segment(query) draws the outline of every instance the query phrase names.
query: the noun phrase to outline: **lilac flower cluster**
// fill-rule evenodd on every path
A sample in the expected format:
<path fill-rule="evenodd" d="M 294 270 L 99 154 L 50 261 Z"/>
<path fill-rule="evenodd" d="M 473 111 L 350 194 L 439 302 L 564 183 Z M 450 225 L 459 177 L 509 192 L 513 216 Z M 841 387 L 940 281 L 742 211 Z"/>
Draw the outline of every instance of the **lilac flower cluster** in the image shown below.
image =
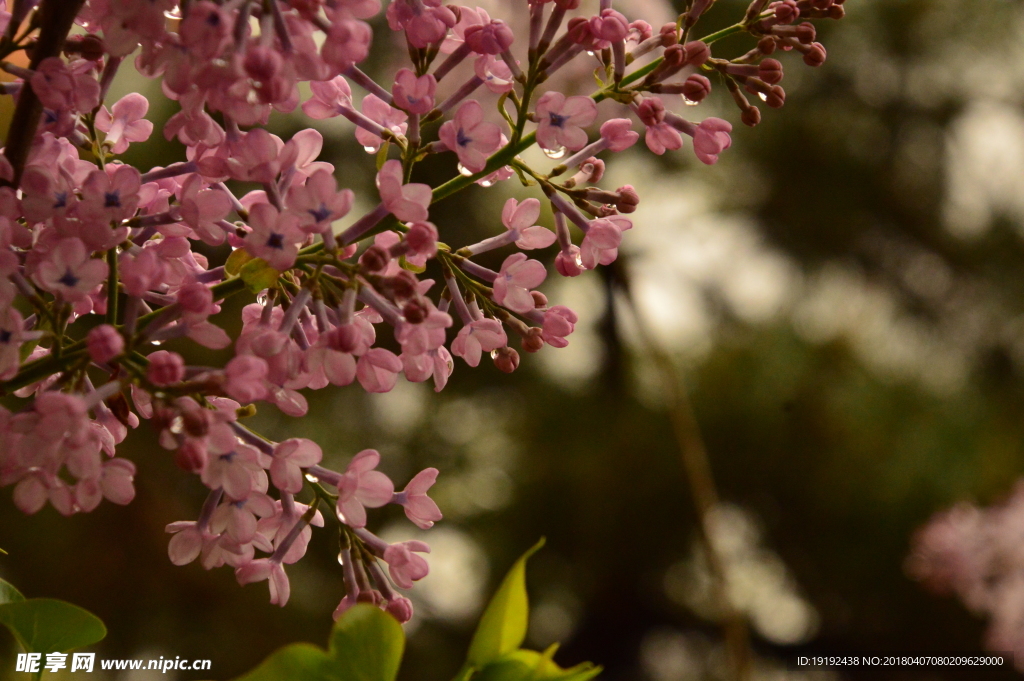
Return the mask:
<path fill-rule="evenodd" d="M 712 165 L 731 144 L 731 124 L 715 117 L 692 123 L 665 104 L 678 95 L 693 106 L 709 96 L 713 75 L 726 84 L 748 126 L 761 118 L 744 91 L 775 107 L 783 105 L 782 64 L 768 55 L 795 50 L 813 67 L 826 58 L 808 19 L 843 17 L 842 0 L 754 0 L 739 23 L 695 41 L 689 36 L 711 1 L 694 0 L 676 22 L 657 28 L 613 10 L 611 0 L 529 0 L 509 11 L 529 13 L 529 34 L 519 42 L 509 25 L 478 8 L 443 5 L 440 0 L 390 0 L 386 23 L 406 44 L 409 63 L 378 83 L 357 66 L 370 55 L 378 0 L 0 0 L 0 67 L 16 78 L 0 87 L 17 102 L 0 165 L 0 390 L 34 399 L 18 414 L 0 409 L 0 486 L 13 485 L 15 503 L 29 514 L 49 503 L 65 515 L 92 510 L 104 498 L 123 505 L 134 497 L 135 464 L 115 456 L 116 446 L 145 418 L 181 467 L 211 490 L 197 520 L 169 524 L 171 561 L 233 567 L 240 583 L 268 580 L 272 602 L 285 605 L 290 590 L 284 565 L 300 560 L 324 507 L 341 527 L 339 548 L 347 594 L 338 612 L 361 600 L 377 603 L 404 621 L 412 615 L 409 600 L 395 594 L 427 574 L 426 543 L 388 544 L 366 530 L 367 510 L 396 502 L 421 529 L 442 518 L 427 492 L 438 472 L 427 468 L 397 494 L 371 449 L 357 454 L 343 473 L 322 468 L 320 447 L 306 439 L 269 442 L 241 423 L 263 401 L 294 417 L 308 411 L 302 390 L 357 382 L 368 392 L 389 392 L 400 376 L 444 389 L 458 357 L 475 368 L 486 352 L 501 371 L 514 372 L 521 359 L 510 338 L 527 352 L 565 346 L 579 318 L 538 291 L 549 271 L 527 252 L 555 248 L 554 269 L 569 278 L 614 261 L 640 199 L 634 187 L 602 188 L 603 152 L 622 152 L 639 140 L 630 112 L 642 123 L 647 147 L 657 154 L 680 148 L 688 136 L 699 161 Z M 338 232 L 334 225 L 353 209 L 354 192 L 338 186 L 332 165 L 318 160 L 324 139 L 310 128 L 285 141 L 264 129 L 272 113 L 300 109 L 312 120 L 341 116 L 354 123 L 356 140 L 378 159 L 375 207 Z M 449 246 L 431 219 L 432 204 L 474 183 L 486 188 L 515 177 L 538 192 L 536 198 L 506 201 L 497 235 L 460 247 Z M 118 157 L 153 134 L 146 98 L 134 92 L 107 106 L 107 93 L 125 59 L 133 55 L 138 72 L 160 80 L 164 94 L 178 103 L 162 134 L 183 144 L 185 161 L 139 170 Z M 543 85 L 574 60 L 595 69 L 601 85 L 592 96 L 568 95 Z M 209 348 L 235 348 L 224 367 L 189 366 L 181 355 L 155 346 L 184 337 Z M 460 173 L 437 188 L 411 181 L 416 164 L 434 154 L 454 154 Z M 211 320 L 225 298 L 248 291 L 259 295 L 242 313 L 242 331 L 234 340 Z M 757 46 L 735 60 L 716 58 L 710 47 L 720 39 L 745 33 Z M 558 163 L 545 171 L 532 168 L 519 155 L 535 143 Z M 473 259 L 496 248 L 509 252 L 496 272 Z M 378 345 L 378 333 L 390 327 L 400 353 Z M 201 251 L 222 253 L 225 264 L 213 266 Z M 235 182 L 253 183 L 259 188 L 238 197 Z M 540 224 L 545 208 L 553 214 L 554 231 Z M 302 102 L 298 84 L 308 83 L 313 96 Z M 352 86 L 364 92 L 357 107 Z"/>

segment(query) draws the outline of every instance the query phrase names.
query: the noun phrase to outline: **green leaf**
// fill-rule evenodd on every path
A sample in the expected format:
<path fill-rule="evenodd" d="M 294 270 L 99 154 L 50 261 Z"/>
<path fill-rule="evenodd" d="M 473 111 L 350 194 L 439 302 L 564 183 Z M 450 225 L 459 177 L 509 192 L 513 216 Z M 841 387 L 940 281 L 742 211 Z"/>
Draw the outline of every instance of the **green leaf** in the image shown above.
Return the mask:
<path fill-rule="evenodd" d="M 378 173 L 384 164 L 388 159 L 390 140 L 384 139 L 381 145 L 376 156 L 376 166 Z"/>
<path fill-rule="evenodd" d="M 472 681 L 587 681 L 595 677 L 601 672 L 601 668 L 586 662 L 568 669 L 561 668 L 551 659 L 557 646 L 553 646 L 543 653 L 527 650 L 517 650 L 507 653 L 497 660 L 487 665 L 474 677 Z"/>
<path fill-rule="evenodd" d="M 517 560 L 505 577 L 497 592 L 488 605 L 473 637 L 467 657 L 467 664 L 479 669 L 496 660 L 503 655 L 519 648 L 525 638 L 528 621 L 528 600 L 525 581 L 526 560 L 545 544 L 543 538 Z"/>
<path fill-rule="evenodd" d="M 333 630 L 328 651 L 303 643 L 289 645 L 276 651 L 257 667 L 235 681 L 245 681 L 392 681 L 396 678 L 404 647 L 404 635 L 401 627 L 392 616 L 369 604 L 358 604 L 346 612 L 339 620 Z"/>
<path fill-rule="evenodd" d="M 102 621 L 94 615 L 79 607 L 63 601 L 45 598 L 36 598 L 24 600 L 14 600 L 0 605 L 0 623 L 7 627 L 26 651 L 43 653 L 66 652 L 96 643 L 106 636 L 106 629 Z"/>
<path fill-rule="evenodd" d="M 331 659 L 320 647 L 305 643 L 297 643 L 280 648 L 264 660 L 259 666 L 237 679 L 237 681 L 279 681 L 285 679 L 293 679 L 297 681 L 320 681 L 335 680 L 341 678 L 331 673 Z"/>
<path fill-rule="evenodd" d="M 333 631 L 330 643 L 330 651 L 338 678 L 348 681 L 394 681 L 397 675 L 404 649 L 404 635 L 400 624 L 392 616 L 369 604 L 357 604 L 340 618 Z"/>
<path fill-rule="evenodd" d="M 270 266 L 267 262 L 260 258 L 254 258 L 243 265 L 240 270 L 240 276 L 252 293 L 258 293 L 275 285 L 280 275 L 279 271 Z"/>
<path fill-rule="evenodd" d="M 252 260 L 252 256 L 243 248 L 237 248 L 230 254 L 225 263 L 225 272 L 231 275 L 238 275 L 242 267 L 247 263 Z"/>
<path fill-rule="evenodd" d="M 23 595 L 12 585 L 4 580 L 0 579 L 0 605 L 8 603 L 24 601 L 25 599 Z"/>

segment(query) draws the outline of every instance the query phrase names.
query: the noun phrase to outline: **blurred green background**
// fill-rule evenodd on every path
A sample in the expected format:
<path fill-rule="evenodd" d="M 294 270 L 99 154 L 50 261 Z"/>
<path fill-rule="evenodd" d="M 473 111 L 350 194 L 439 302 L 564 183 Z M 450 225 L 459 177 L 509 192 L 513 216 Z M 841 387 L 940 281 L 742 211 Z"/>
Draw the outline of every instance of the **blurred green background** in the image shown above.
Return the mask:
<path fill-rule="evenodd" d="M 733 146 L 712 169 L 699 164 L 688 147 L 660 158 L 636 148 L 612 160 L 604 186 L 635 185 L 643 198 L 622 258 L 651 331 L 683 369 L 724 505 L 714 524 L 729 567 L 731 594 L 751 623 L 757 679 L 1009 679 L 1012 671 L 897 669 L 814 674 L 785 669 L 798 653 L 979 652 L 985 624 L 951 599 L 933 596 L 905 575 L 903 565 L 912 532 L 938 510 L 965 499 L 989 504 L 1007 493 L 1024 470 L 1024 116 L 1022 105 L 1024 6 L 1016 0 L 848 0 L 846 20 L 819 26 L 830 59 L 816 70 L 785 54 L 787 104 L 752 131 L 737 125 Z M 514 376 L 458 364 L 446 391 L 401 382 L 391 394 L 368 396 L 357 386 L 313 392 L 306 418 L 289 419 L 264 406 L 252 424 L 272 438 L 311 436 L 323 446 L 326 466 L 343 467 L 352 453 L 373 446 L 399 486 L 425 465 L 441 469 L 435 496 L 447 518 L 429 533 L 431 573 L 411 594 L 416 603 L 402 679 L 450 679 L 460 664 L 481 606 L 513 559 L 543 534 L 548 546 L 530 562 L 531 646 L 563 641 L 557 658 L 564 666 L 588 659 L 604 665 L 606 680 L 694 681 L 721 677 L 724 652 L 695 535 L 695 515 L 667 414 L 660 376 L 620 301 L 611 306 L 607 275 L 592 273 L 567 282 L 553 274 L 543 288 L 553 303 L 569 304 L 582 318 L 568 348 L 526 356 Z M 333 531 L 316 532 L 306 559 L 290 568 L 293 598 L 283 610 L 269 604 L 265 585 L 239 588 L 230 570 L 170 565 L 165 524 L 196 517 L 205 494 L 197 479 L 178 470 L 144 423 L 121 448 L 138 465 L 138 498 L 125 509 L 106 503 L 93 513 L 62 519 L 50 508 L 27 518 L 0 492 L 0 574 L 28 595 L 65 598 L 98 614 L 111 629 L 99 657 L 209 657 L 215 678 L 226 679 L 252 667 L 277 646 L 300 640 L 324 644 L 343 590 Z M 445 242 L 461 246 L 500 231 L 500 208 L 506 197 L 532 195 L 511 181 L 492 189 L 475 187 L 431 210 Z M 373 160 L 352 140 L 350 123 L 316 122 L 328 139 L 323 156 L 360 198 L 353 217 L 372 205 Z M 181 148 L 157 136 L 129 152 L 128 160 L 146 168 L 181 158 Z M 391 540 L 420 536 L 398 510 L 371 515 L 371 527 Z M 150 84 L 126 75 L 114 92 L 143 91 L 158 121 L 174 112 Z M 746 4 L 719 0 L 696 36 L 736 21 Z M 688 115 L 739 118 L 717 83 L 713 98 Z M 427 162 L 415 179 L 436 183 L 456 173 L 452 158 Z M 284 137 L 310 125 L 300 114 L 274 117 L 273 128 Z M 670 12 L 656 1 L 623 3 L 630 19 Z M 235 332 L 241 301 L 233 301 L 215 321 Z M 224 360 L 186 343 L 177 347 L 197 364 Z M 729 38 L 721 53 L 746 51 L 745 38 Z M 0 660 L 11 656 L 12 642 L 0 632 Z M 138 672 L 118 679 L 172 678 Z M 482 261 L 496 266 L 504 251 Z M 382 24 L 377 41 L 392 39 Z"/>

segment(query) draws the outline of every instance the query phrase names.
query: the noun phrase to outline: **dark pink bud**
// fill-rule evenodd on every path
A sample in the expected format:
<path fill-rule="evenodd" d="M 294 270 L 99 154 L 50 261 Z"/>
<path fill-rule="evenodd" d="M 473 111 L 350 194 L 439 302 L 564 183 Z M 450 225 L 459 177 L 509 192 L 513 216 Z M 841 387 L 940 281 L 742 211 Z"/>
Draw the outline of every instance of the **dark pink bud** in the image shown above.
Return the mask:
<path fill-rule="evenodd" d="M 405 623 L 409 621 L 413 614 L 413 606 L 410 600 L 407 598 L 399 596 L 388 602 L 385 609 L 387 613 L 394 617 L 400 623 Z"/>
<path fill-rule="evenodd" d="M 687 99 L 694 102 L 701 102 L 711 93 L 711 81 L 706 77 L 699 74 L 693 74 L 687 78 L 682 87 L 682 95 Z"/>
<path fill-rule="evenodd" d="M 120 333 L 112 326 L 107 323 L 94 328 L 88 333 L 86 342 L 90 358 L 98 364 L 103 364 L 120 355 L 124 349 L 124 340 Z"/>
<path fill-rule="evenodd" d="M 760 110 L 756 107 L 752 106 L 742 111 L 741 120 L 746 126 L 754 127 L 760 123 L 761 117 Z"/>
<path fill-rule="evenodd" d="M 180 382 L 184 377 L 185 371 L 183 358 L 177 353 L 162 350 L 153 353 L 148 357 L 149 363 L 147 370 L 147 378 L 156 385 L 165 386 Z"/>
<path fill-rule="evenodd" d="M 635 211 L 640 201 L 639 195 L 631 185 L 626 185 L 616 190 L 620 198 L 616 203 L 616 207 L 620 213 L 631 213 Z"/>
<path fill-rule="evenodd" d="M 589 44 L 593 38 L 591 34 L 588 20 L 582 17 L 573 17 L 567 24 L 567 33 L 573 42 L 580 44 Z"/>
<path fill-rule="evenodd" d="M 785 24 L 791 23 L 800 17 L 800 12 L 794 0 L 784 0 L 780 2 L 775 2 L 770 5 L 770 9 L 774 10 L 774 18 L 779 22 Z"/>
<path fill-rule="evenodd" d="M 798 41 L 804 44 L 811 44 L 816 39 L 816 30 L 813 24 L 808 22 L 804 22 L 797 26 L 794 35 Z"/>
<path fill-rule="evenodd" d="M 418 294 L 419 281 L 414 274 L 406 270 L 402 270 L 395 275 L 385 280 L 384 288 L 390 293 L 390 297 L 396 301 L 405 301 L 410 299 Z"/>
<path fill-rule="evenodd" d="M 665 113 L 665 108 L 663 102 L 657 98 L 645 98 L 638 106 L 636 112 L 642 123 L 648 127 L 657 125 L 664 121 Z"/>
<path fill-rule="evenodd" d="M 633 41 L 638 43 L 648 39 L 653 36 L 653 28 L 648 22 L 641 20 L 636 20 L 629 24 L 630 31 Z"/>
<path fill-rule="evenodd" d="M 661 45 L 666 48 L 678 42 L 678 28 L 676 22 L 671 22 L 663 25 L 659 31 L 659 35 L 661 39 Z"/>
<path fill-rule="evenodd" d="M 777 60 L 769 58 L 762 60 L 758 66 L 758 77 L 767 83 L 774 85 L 780 83 L 783 78 L 783 65 Z"/>
<path fill-rule="evenodd" d="M 256 46 L 250 48 L 246 54 L 243 65 L 247 74 L 256 81 L 265 82 L 269 81 L 276 77 L 281 68 L 283 61 L 281 54 L 276 50 L 269 47 Z"/>
<path fill-rule="evenodd" d="M 431 257 L 437 252 L 437 241 L 439 237 L 437 229 L 434 225 L 428 222 L 418 222 L 411 225 L 408 232 L 405 237 L 405 241 L 412 253 Z"/>
<path fill-rule="evenodd" d="M 493 356 L 493 360 L 496 367 L 501 371 L 509 374 L 515 371 L 519 367 L 520 359 L 518 352 L 509 347 L 505 346 L 496 350 Z"/>
<path fill-rule="evenodd" d="M 424 321 L 430 313 L 430 308 L 423 299 L 414 299 L 406 304 L 402 311 L 403 316 L 409 323 L 418 324 Z"/>
<path fill-rule="evenodd" d="M 369 273 L 375 273 L 383 271 L 387 268 L 391 258 L 387 250 L 382 247 L 377 245 L 372 245 L 360 257 L 359 262 L 362 268 Z"/>
<path fill-rule="evenodd" d="M 684 65 L 700 66 L 705 63 L 711 56 L 711 49 L 707 44 L 698 40 L 686 43 L 683 47 L 685 51 Z"/>
<path fill-rule="evenodd" d="M 465 30 L 465 43 L 477 54 L 497 55 L 510 48 L 514 40 L 514 35 L 511 29 L 505 22 L 498 20 L 493 20 L 489 24 L 472 26 Z"/>
<path fill-rule="evenodd" d="M 600 132 L 601 138 L 604 140 L 610 150 L 614 152 L 620 152 L 633 145 L 639 137 L 639 134 L 631 130 L 632 123 L 629 119 L 623 118 L 610 119 L 601 125 Z"/>
<path fill-rule="evenodd" d="M 598 183 L 603 177 L 605 170 L 605 161 L 592 157 L 582 163 L 580 167 L 587 165 L 593 166 L 591 168 L 589 182 L 594 183 Z"/>
<path fill-rule="evenodd" d="M 777 41 L 771 36 L 764 36 L 759 41 L 757 45 L 757 50 L 764 55 L 770 55 L 777 49 Z"/>
<path fill-rule="evenodd" d="M 199 473 L 205 468 L 208 459 L 206 448 L 198 441 L 190 438 L 175 451 L 174 459 L 177 466 L 186 472 L 195 473 Z"/>
<path fill-rule="evenodd" d="M 815 42 L 811 44 L 809 49 L 804 53 L 803 58 L 804 61 L 808 66 L 815 67 L 821 66 L 826 60 L 827 53 L 824 46 L 820 43 Z"/>
<path fill-rule="evenodd" d="M 542 293 L 535 290 L 530 292 L 534 300 L 535 307 L 540 308 L 546 307 L 548 303 L 547 297 Z"/>
<path fill-rule="evenodd" d="M 521 345 L 526 352 L 533 353 L 538 351 L 543 348 L 544 344 L 542 336 L 542 329 L 539 327 L 530 327 L 527 332 L 521 339 Z"/>

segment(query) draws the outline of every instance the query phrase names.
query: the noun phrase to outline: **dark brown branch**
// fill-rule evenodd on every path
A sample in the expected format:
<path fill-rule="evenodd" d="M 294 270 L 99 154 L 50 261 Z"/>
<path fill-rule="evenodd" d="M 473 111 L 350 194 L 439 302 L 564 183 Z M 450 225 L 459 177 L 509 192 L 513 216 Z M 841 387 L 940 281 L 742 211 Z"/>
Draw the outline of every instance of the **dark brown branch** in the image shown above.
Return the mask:
<path fill-rule="evenodd" d="M 19 95 L 18 100 L 7 135 L 4 153 L 14 170 L 14 186 L 18 186 L 42 113 L 42 105 L 32 89 L 30 82 L 26 82 Z M 43 0 L 38 10 L 40 33 L 31 54 L 30 68 L 34 69 L 47 58 L 59 55 L 64 45 L 65 40 L 73 25 L 74 19 L 85 0 Z"/>

